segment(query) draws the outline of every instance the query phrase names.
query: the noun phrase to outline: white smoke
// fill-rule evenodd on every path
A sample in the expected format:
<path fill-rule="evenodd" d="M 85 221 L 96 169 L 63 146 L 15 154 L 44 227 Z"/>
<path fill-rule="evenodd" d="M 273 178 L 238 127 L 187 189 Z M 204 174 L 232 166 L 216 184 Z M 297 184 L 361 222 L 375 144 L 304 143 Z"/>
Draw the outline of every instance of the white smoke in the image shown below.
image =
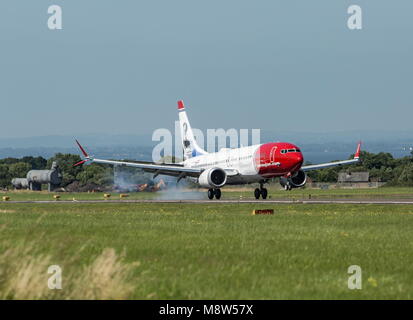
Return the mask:
<path fill-rule="evenodd" d="M 147 183 L 152 184 L 151 180 L 144 177 L 144 173 L 140 171 L 136 170 L 124 170 L 120 167 L 114 167 L 113 176 L 113 187 L 115 191 L 124 192 L 137 192 L 140 184 Z"/>
<path fill-rule="evenodd" d="M 142 172 L 138 172 L 134 173 L 129 171 L 124 171 L 118 167 L 113 177 L 114 185 L 114 190 L 120 192 L 138 192 L 139 185 L 148 183 L 148 188 L 144 191 L 139 192 L 150 192 L 151 186 L 156 185 L 162 178 L 166 183 L 167 186 L 158 191 L 152 191 L 156 194 L 154 199 L 161 200 L 197 200 L 206 199 L 206 189 L 198 189 L 193 187 L 195 186 L 183 178 L 178 184 L 177 182 L 177 178 L 165 176 L 160 176 L 155 179 L 145 179 Z"/>
<path fill-rule="evenodd" d="M 160 200 L 199 200 L 206 199 L 206 194 L 207 194 L 205 189 L 198 189 L 191 187 L 190 183 L 183 179 L 178 184 L 176 183 L 177 179 L 169 179 L 166 189 L 163 190 L 157 193 L 155 199 Z"/>

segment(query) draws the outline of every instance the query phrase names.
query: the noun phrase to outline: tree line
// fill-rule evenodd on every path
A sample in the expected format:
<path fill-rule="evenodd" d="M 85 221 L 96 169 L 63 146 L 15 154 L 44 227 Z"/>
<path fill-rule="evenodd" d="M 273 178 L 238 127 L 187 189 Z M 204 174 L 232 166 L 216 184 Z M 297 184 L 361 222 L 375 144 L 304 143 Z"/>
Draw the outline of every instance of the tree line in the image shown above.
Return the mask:
<path fill-rule="evenodd" d="M 408 156 L 400 158 L 394 158 L 392 154 L 383 152 L 377 153 L 372 153 L 365 151 L 361 151 L 360 156 L 360 162 L 352 165 L 334 167 L 318 170 L 308 172 L 308 176 L 315 182 L 337 182 L 339 172 L 345 171 L 358 172 L 365 171 L 369 172 L 370 178 L 372 180 L 384 182 L 390 186 L 413 186 L 413 152 Z M 355 156 L 353 155 L 348 159 L 351 159 Z"/>
<path fill-rule="evenodd" d="M 58 153 L 48 159 L 41 157 L 35 157 L 29 156 L 21 158 L 8 158 L 0 159 L 0 188 L 12 188 L 11 180 L 14 178 L 25 178 L 29 170 L 39 170 L 50 169 L 53 161 L 57 162 L 63 176 L 61 186 L 65 187 L 76 181 L 83 185 L 92 184 L 102 186 L 106 186 L 113 185 L 114 181 L 114 174 L 113 167 L 94 163 L 87 165 L 82 165 L 74 167 L 72 165 L 82 160 L 79 155 Z M 147 183 L 151 180 L 151 176 L 133 168 L 122 167 L 120 172 L 122 177 L 127 177 L 127 182 L 133 184 Z"/>
<path fill-rule="evenodd" d="M 113 167 L 94 163 L 90 165 L 81 165 L 73 168 L 73 164 L 81 160 L 80 155 L 57 153 L 56 155 L 48 159 L 41 157 L 36 157 L 28 156 L 21 158 L 8 158 L 0 159 L 0 188 L 11 187 L 11 180 L 16 177 L 26 177 L 28 171 L 34 169 L 50 169 L 52 162 L 57 161 L 61 170 L 63 178 L 61 186 L 64 187 L 76 181 L 83 185 L 90 183 L 103 186 L 113 185 L 114 181 L 114 174 Z M 395 158 L 389 153 L 370 153 L 366 151 L 362 151 L 360 155 L 360 161 L 358 164 L 339 167 L 335 167 L 312 171 L 308 172 L 308 176 L 315 182 L 337 182 L 338 173 L 342 171 L 349 171 L 353 172 L 368 171 L 371 179 L 384 182 L 388 185 L 401 186 L 413 186 L 413 153 L 409 156 L 401 158 Z M 133 184 L 148 183 L 152 180 L 150 174 L 145 174 L 141 171 L 128 167 L 122 167 L 120 176 L 124 179 L 127 177 L 127 182 Z"/>

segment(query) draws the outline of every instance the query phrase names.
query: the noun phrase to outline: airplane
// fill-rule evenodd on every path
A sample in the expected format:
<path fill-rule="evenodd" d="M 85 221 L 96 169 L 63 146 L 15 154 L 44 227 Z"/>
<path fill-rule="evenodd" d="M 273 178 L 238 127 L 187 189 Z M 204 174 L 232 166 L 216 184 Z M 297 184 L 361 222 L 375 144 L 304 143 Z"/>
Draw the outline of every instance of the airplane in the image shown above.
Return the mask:
<path fill-rule="evenodd" d="M 361 143 L 359 142 L 353 159 L 319 164 L 311 165 L 303 165 L 304 159 L 301 150 L 295 144 L 284 142 L 273 142 L 230 149 L 224 148 L 211 154 L 200 148 L 196 141 L 185 110 L 184 102 L 180 99 L 178 106 L 180 128 L 184 157 L 183 161 L 179 163 L 159 163 L 143 161 L 134 162 L 116 161 L 95 158 L 89 155 L 77 140 L 75 140 L 85 159 L 73 165 L 77 166 L 89 162 L 119 166 L 126 166 L 138 168 L 146 172 L 153 173 L 155 177 L 159 175 L 165 175 L 177 177 L 177 182 L 184 178 L 192 180 L 201 187 L 208 189 L 207 195 L 209 199 L 221 199 L 221 188 L 228 185 L 238 185 L 258 183 L 260 187 L 254 190 L 255 199 L 266 199 L 269 191 L 263 186 L 273 178 L 279 177 L 281 186 L 286 190 L 303 187 L 307 180 L 307 171 L 343 165 L 353 164 L 359 162 L 360 150 Z"/>

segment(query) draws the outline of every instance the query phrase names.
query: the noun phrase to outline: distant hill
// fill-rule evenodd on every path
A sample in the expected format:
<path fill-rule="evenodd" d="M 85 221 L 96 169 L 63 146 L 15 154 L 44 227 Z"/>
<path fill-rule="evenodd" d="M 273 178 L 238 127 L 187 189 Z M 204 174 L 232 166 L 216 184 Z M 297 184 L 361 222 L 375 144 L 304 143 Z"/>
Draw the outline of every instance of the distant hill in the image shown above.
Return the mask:
<path fill-rule="evenodd" d="M 87 151 L 92 155 L 99 158 L 122 159 L 138 159 L 146 161 L 151 161 L 152 153 L 152 147 L 135 147 L 122 146 L 118 147 L 86 147 Z M 79 149 L 75 147 L 70 148 L 52 147 L 32 147 L 30 148 L 0 148 L 0 158 L 12 157 L 19 158 L 26 156 L 41 156 L 47 159 L 58 153 L 63 153 L 80 154 Z"/>
<path fill-rule="evenodd" d="M 75 146 L 75 138 L 85 145 L 94 146 L 152 146 L 151 135 L 121 135 L 99 134 L 91 134 L 89 135 L 63 136 L 57 135 L 10 138 L 0 138 L 0 148 L 26 148 L 41 147 L 52 148 L 56 147 L 63 148 L 70 148 Z"/>
<path fill-rule="evenodd" d="M 373 153 L 384 152 L 390 152 L 395 157 L 401 157 L 409 154 L 413 144 L 413 132 L 389 132 L 355 131 L 327 133 L 319 132 L 280 132 L 268 130 L 261 130 L 261 142 L 278 141 L 286 141 L 294 143 L 301 147 L 306 161 L 310 161 L 314 163 L 348 158 L 355 150 L 357 141 L 363 140 L 363 149 Z M 96 157 L 117 159 L 137 159 L 149 161 L 152 156 L 152 149 L 158 142 L 152 142 L 152 134 L 140 135 L 120 135 L 100 134 L 79 135 L 75 137 Z M 48 158 L 59 152 L 66 153 L 80 153 L 72 136 L 55 136 L 49 136 L 18 138 L 0 138 L 0 158 L 10 157 L 37 156 Z"/>

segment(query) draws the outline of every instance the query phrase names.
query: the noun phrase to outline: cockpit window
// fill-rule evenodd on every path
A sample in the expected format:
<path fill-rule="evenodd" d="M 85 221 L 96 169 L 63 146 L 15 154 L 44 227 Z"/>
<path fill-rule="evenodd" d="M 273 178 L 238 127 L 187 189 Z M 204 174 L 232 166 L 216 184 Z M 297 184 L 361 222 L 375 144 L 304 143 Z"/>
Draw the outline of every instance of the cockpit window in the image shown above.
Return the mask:
<path fill-rule="evenodd" d="M 301 152 L 300 149 L 296 148 L 291 148 L 293 149 L 283 149 L 280 151 L 282 154 L 294 152 Z"/>

